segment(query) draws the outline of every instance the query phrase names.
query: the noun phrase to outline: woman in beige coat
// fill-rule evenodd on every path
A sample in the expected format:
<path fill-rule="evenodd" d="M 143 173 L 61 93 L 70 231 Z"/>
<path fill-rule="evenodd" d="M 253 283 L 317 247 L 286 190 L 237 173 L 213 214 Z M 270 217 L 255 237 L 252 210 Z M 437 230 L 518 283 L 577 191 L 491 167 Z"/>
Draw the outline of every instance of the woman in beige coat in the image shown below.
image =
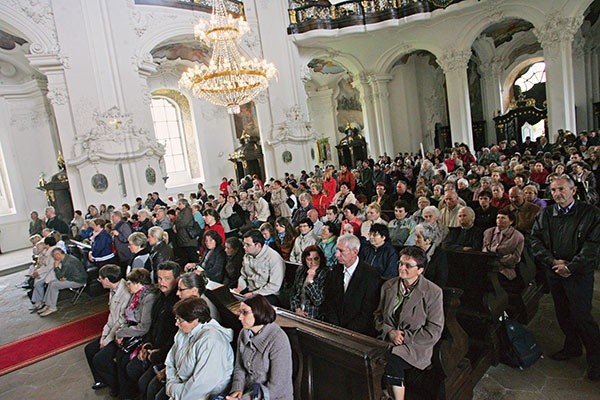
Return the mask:
<path fill-rule="evenodd" d="M 285 190 L 282 186 L 280 180 L 275 180 L 272 185 L 271 194 L 271 203 L 274 208 L 276 217 L 284 217 L 290 219 L 292 214 L 291 210 L 286 201 L 288 198 L 287 194 Z"/>
<path fill-rule="evenodd" d="M 375 313 L 375 323 L 382 339 L 392 344 L 391 350 L 386 356 L 385 380 L 393 398 L 397 400 L 404 399 L 405 390 L 404 385 L 404 370 L 412 368 L 424 369 L 430 365 L 434 346 L 440 338 L 444 324 L 442 291 L 439 287 L 422 276 L 427 260 L 427 256 L 423 250 L 414 246 L 405 247 L 400 253 L 399 270 L 399 277 L 386 281 L 382 287 L 379 307 Z"/>

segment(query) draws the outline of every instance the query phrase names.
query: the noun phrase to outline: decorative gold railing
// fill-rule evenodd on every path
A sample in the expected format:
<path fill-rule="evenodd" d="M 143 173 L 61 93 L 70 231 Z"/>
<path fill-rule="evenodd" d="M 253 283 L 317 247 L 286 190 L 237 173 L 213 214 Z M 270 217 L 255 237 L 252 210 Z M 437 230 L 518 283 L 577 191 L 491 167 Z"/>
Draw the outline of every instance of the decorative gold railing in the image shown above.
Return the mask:
<path fill-rule="evenodd" d="M 211 0 L 135 0 L 135 4 L 146 5 L 180 8 L 198 11 L 203 11 L 208 13 L 212 13 L 213 1 Z M 234 0 L 225 0 L 225 6 L 230 13 L 235 16 L 244 16 L 244 6 L 242 1 Z"/>
<path fill-rule="evenodd" d="M 295 34 L 317 29 L 336 29 L 356 25 L 364 25 L 392 19 L 398 19 L 419 13 L 424 13 L 447 7 L 452 4 L 461 2 L 465 0 L 351 0 L 339 3 L 335 5 L 322 4 L 316 0 L 295 0 L 290 3 L 289 15 L 290 23 L 288 27 L 288 34 Z"/>

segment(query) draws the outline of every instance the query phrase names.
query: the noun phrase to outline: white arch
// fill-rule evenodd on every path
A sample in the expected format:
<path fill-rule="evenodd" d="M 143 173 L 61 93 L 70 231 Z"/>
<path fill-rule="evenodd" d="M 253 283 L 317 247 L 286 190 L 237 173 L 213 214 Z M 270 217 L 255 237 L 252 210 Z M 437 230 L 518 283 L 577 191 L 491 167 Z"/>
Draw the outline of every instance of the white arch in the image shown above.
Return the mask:
<path fill-rule="evenodd" d="M 391 47 L 379 57 L 375 64 L 375 68 L 378 73 L 384 73 L 389 74 L 397 60 L 402 56 L 416 51 L 423 50 L 430 52 L 438 59 L 443 52 L 442 48 L 437 46 L 432 43 L 422 42 L 404 42 Z"/>
<path fill-rule="evenodd" d="M 25 39 L 31 44 L 30 48 L 30 52 L 34 54 L 44 54 L 58 51 L 58 46 L 55 33 L 44 28 L 44 25 L 36 23 L 23 14 L 11 8 L 4 2 L 0 2 L 0 20 L 3 25 L 11 27 L 16 31 L 14 34 Z"/>

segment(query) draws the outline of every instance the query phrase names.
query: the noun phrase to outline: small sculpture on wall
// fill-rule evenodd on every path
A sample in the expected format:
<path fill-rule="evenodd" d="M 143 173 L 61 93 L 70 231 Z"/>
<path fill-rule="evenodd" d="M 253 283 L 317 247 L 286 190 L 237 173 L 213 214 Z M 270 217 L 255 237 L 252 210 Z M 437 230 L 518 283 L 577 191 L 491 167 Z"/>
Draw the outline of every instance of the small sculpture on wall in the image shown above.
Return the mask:
<path fill-rule="evenodd" d="M 92 177 L 91 182 L 93 187 L 97 192 L 102 193 L 106 191 L 108 187 L 108 181 L 106 176 L 100 173 L 97 173 Z"/>
<path fill-rule="evenodd" d="M 292 153 L 289 151 L 287 150 L 282 153 L 282 158 L 284 163 L 289 163 L 291 162 L 293 157 L 292 158 Z"/>
<path fill-rule="evenodd" d="M 145 175 L 147 183 L 151 185 L 154 185 L 156 182 L 156 173 L 154 169 L 152 167 L 148 166 L 145 171 Z"/>

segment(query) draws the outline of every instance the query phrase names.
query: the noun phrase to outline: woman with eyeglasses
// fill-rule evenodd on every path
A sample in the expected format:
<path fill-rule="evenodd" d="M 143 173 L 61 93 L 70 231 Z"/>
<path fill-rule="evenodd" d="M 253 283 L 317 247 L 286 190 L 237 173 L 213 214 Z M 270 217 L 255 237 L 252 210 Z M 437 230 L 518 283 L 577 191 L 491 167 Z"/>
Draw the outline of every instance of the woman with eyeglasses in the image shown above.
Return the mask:
<path fill-rule="evenodd" d="M 182 300 L 192 298 L 200 298 L 204 300 L 208 306 L 210 313 L 210 317 L 220 323 L 220 315 L 216 306 L 205 295 L 207 280 L 203 273 L 189 272 L 179 276 L 176 295 Z M 145 399 L 165 400 L 169 397 L 165 394 L 166 368 L 154 370 L 155 376 L 147 386 L 140 385 L 140 392 L 145 393 Z"/>
<path fill-rule="evenodd" d="M 123 347 L 129 342 L 131 338 L 143 337 L 149 330 L 152 318 L 151 315 L 153 305 L 157 298 L 157 292 L 151 284 L 150 276 L 150 272 L 144 269 L 138 268 L 129 273 L 126 278 L 126 284 L 129 291 L 132 295 L 124 311 L 124 316 L 125 322 L 122 327 L 117 330 L 114 335 L 116 343 L 122 349 L 117 353 L 117 357 L 130 357 L 133 353 L 135 357 L 135 350 L 132 350 L 130 355 L 122 352 Z M 95 365 L 97 371 L 101 379 L 100 381 L 106 384 L 110 387 L 110 394 L 116 396 L 119 392 L 119 382 L 116 363 L 113 360 L 111 363 L 107 363 Z"/>
<path fill-rule="evenodd" d="M 328 270 L 326 263 L 327 261 L 322 249 L 316 245 L 310 245 L 303 250 L 301 257 L 301 267 L 297 269 L 294 280 L 290 302 L 290 309 L 299 315 L 312 318 L 321 319 L 322 317 L 320 307 L 324 300 L 324 285 Z"/>
<path fill-rule="evenodd" d="M 427 263 L 427 256 L 423 250 L 415 246 L 408 246 L 400 251 L 400 259 L 398 265 L 398 277 L 386 281 L 381 288 L 380 302 L 374 316 L 376 329 L 380 332 L 379 337 L 392 345 L 391 349 L 386 355 L 386 365 L 384 373 L 384 380 L 391 397 L 396 400 L 404 400 L 405 392 L 404 382 L 405 370 L 415 368 L 423 370 L 431 364 L 434 346 L 440 338 L 444 325 L 444 317 L 442 295 L 442 291 L 439 287 L 424 276 L 425 267 Z"/>
<path fill-rule="evenodd" d="M 176 323 L 179 329 L 175 336 L 174 343 L 167 356 L 166 363 L 166 396 L 172 400 L 205 400 L 221 394 L 228 389 L 233 369 L 234 356 L 231 344 L 233 333 L 231 329 L 222 327 L 216 320 L 212 319 L 207 303 L 202 298 L 193 296 L 181 300 L 173 307 Z"/>
<path fill-rule="evenodd" d="M 242 323 L 243 329 L 238 338 L 236 358 L 232 382 L 231 392 L 225 400 L 248 400 L 256 398 L 268 398 L 272 400 L 293 400 L 292 365 L 292 358 L 291 349 L 288 337 L 275 322 L 276 314 L 270 303 L 261 295 L 256 295 L 241 302 L 239 319 Z"/>

